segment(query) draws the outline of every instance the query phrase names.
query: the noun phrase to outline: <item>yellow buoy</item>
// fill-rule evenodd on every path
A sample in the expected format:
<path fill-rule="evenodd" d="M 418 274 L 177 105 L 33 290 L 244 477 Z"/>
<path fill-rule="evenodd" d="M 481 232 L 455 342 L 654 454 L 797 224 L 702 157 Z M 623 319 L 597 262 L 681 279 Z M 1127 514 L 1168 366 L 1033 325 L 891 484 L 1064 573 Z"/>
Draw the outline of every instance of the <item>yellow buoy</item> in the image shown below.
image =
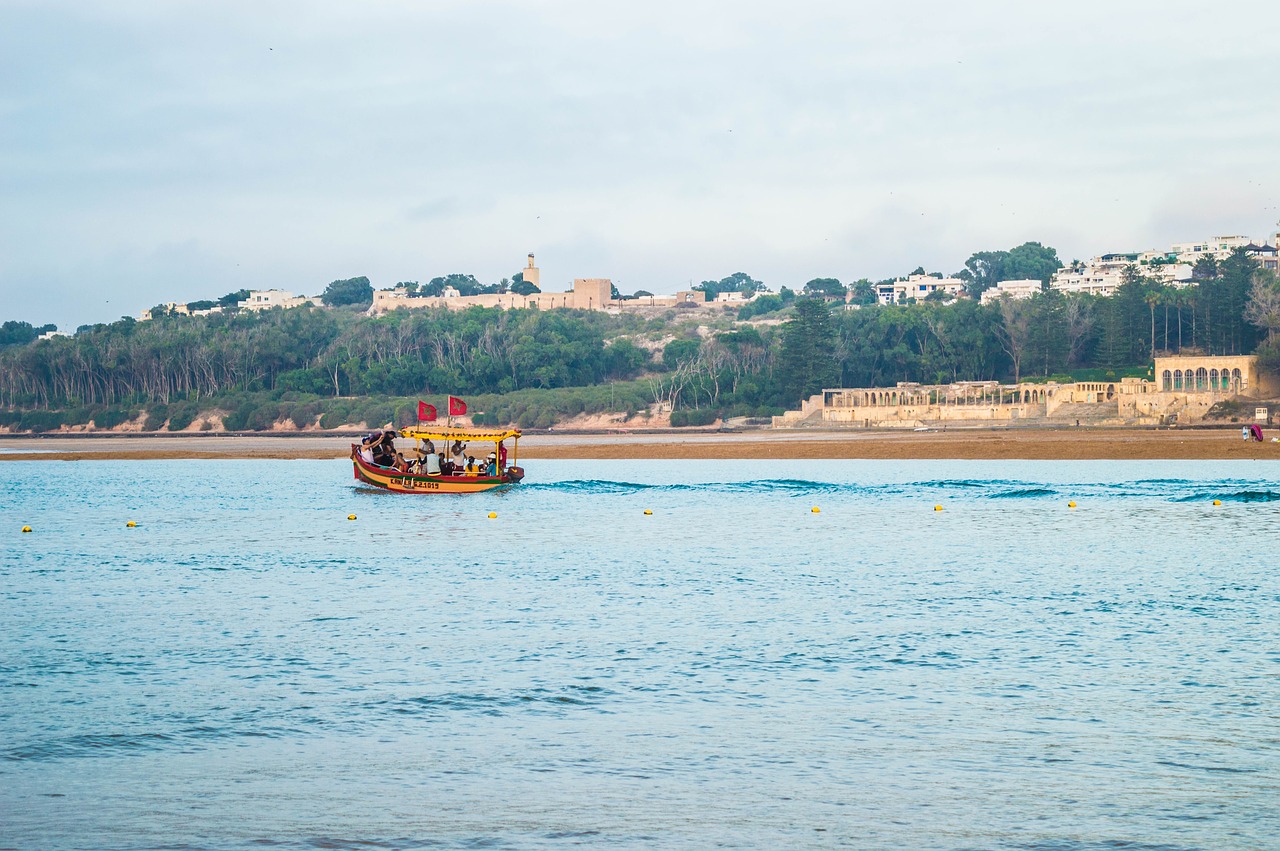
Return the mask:
<path fill-rule="evenodd" d="M 32 528 L 29 526 L 23 526 L 21 530 L 24 533 L 28 533 L 32 531 Z"/>
<path fill-rule="evenodd" d="M 644 509 L 643 513 L 645 514 L 643 515 L 649 516 L 653 514 L 653 511 L 650 509 Z"/>
<path fill-rule="evenodd" d="M 817 514 L 815 513 L 820 513 L 820 508 L 817 506 L 815 506 L 811 508 L 811 512 Z"/>
<path fill-rule="evenodd" d="M 129 528 L 135 528 L 138 524 L 134 521 L 128 521 L 125 525 Z"/>
<path fill-rule="evenodd" d="M 488 517 L 489 519 L 493 519 L 497 518 L 498 515 L 494 512 L 489 512 Z"/>
<path fill-rule="evenodd" d="M 934 511 L 936 512 L 944 510 L 942 505 L 935 505 L 934 507 Z"/>
<path fill-rule="evenodd" d="M 1217 499 L 1213 500 L 1213 505 L 1218 506 L 1222 505 L 1221 504 L 1221 500 Z"/>
<path fill-rule="evenodd" d="M 347 518 L 349 521 L 353 521 L 357 519 L 357 515 L 353 514 L 349 514 Z"/>
<path fill-rule="evenodd" d="M 1068 506 L 1070 508 L 1075 508 L 1077 503 L 1073 501 L 1069 501 Z"/>

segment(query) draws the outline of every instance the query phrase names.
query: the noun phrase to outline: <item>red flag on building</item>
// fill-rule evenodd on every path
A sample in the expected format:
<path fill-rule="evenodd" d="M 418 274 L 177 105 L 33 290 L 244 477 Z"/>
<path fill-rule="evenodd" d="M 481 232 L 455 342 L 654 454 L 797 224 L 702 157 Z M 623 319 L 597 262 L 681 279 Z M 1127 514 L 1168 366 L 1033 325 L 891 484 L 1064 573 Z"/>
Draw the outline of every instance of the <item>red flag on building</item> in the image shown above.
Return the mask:
<path fill-rule="evenodd" d="M 467 407 L 466 402 L 456 397 L 448 396 L 448 412 L 450 416 L 458 416 L 465 415 L 467 411 Z"/>
<path fill-rule="evenodd" d="M 437 417 L 436 408 L 432 405 L 427 404 L 419 399 L 418 406 L 418 422 L 428 422 L 435 421 Z"/>

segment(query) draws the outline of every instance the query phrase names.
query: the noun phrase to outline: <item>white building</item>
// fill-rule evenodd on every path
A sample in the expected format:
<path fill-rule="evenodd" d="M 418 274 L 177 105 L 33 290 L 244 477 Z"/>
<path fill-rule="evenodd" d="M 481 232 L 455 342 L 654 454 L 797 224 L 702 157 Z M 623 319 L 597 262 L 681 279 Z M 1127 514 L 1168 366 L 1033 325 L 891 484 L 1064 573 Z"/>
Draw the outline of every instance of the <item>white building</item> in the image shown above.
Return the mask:
<path fill-rule="evenodd" d="M 1016 280 L 1001 281 L 983 292 L 980 299 L 981 303 L 986 304 L 1005 296 L 1015 299 L 1027 299 L 1042 291 L 1042 282 L 1037 279 L 1020 279 Z"/>
<path fill-rule="evenodd" d="M 1164 260 L 1167 255 L 1150 253 L 1136 254 L 1108 254 L 1093 259 L 1075 268 L 1067 267 L 1056 271 L 1050 281 L 1050 288 L 1065 293 L 1084 293 L 1099 296 L 1111 296 L 1123 282 L 1126 270 L 1129 266 L 1136 266 L 1143 275 L 1153 278 L 1164 285 L 1185 286 L 1190 283 L 1192 268 L 1190 264 L 1179 262 L 1151 262 L 1156 259 Z M 1151 254 L 1145 264 L 1142 258 L 1145 254 Z"/>
<path fill-rule="evenodd" d="M 903 279 L 898 279 L 876 285 L 877 299 L 882 304 L 891 304 L 904 303 L 909 299 L 922 301 L 931 294 L 939 291 L 943 292 L 948 300 L 955 299 L 963 295 L 965 290 L 965 281 L 955 278 L 942 278 L 925 275 L 915 274 Z"/>
<path fill-rule="evenodd" d="M 1172 245 L 1170 253 L 1176 255 L 1177 259 L 1183 262 L 1193 264 L 1201 257 L 1208 256 L 1218 260 L 1226 259 L 1236 248 L 1247 248 L 1253 241 L 1247 236 L 1233 235 L 1235 236 L 1215 236 L 1208 240 L 1197 242 L 1176 243 Z"/>
<path fill-rule="evenodd" d="M 302 296 L 295 296 L 289 291 L 272 289 L 264 291 L 251 291 L 248 298 L 238 303 L 238 307 L 242 310 L 266 310 L 277 307 L 286 308 L 296 307 L 311 303 L 312 299 Z"/>

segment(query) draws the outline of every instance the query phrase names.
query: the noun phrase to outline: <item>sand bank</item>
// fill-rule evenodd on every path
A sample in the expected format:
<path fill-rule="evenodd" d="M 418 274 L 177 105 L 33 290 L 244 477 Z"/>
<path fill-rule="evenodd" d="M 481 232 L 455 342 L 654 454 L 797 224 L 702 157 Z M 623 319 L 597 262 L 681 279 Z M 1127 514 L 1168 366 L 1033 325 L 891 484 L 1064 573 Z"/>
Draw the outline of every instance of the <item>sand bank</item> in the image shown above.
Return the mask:
<path fill-rule="evenodd" d="M 1172 430 L 1134 429 L 1010 429 L 918 432 L 778 430 L 736 433 L 620 434 L 530 434 L 520 441 L 520 460 L 557 459 L 1016 459 L 1039 460 L 1280 459 L 1280 443 L 1269 442 L 1276 430 L 1268 430 L 1266 443 L 1241 441 L 1239 425 L 1220 429 Z M 208 459 L 328 459 L 348 457 L 351 436 L 269 435 L 236 436 L 203 434 L 168 437 L 7 437 L 0 441 L 0 461 Z"/>

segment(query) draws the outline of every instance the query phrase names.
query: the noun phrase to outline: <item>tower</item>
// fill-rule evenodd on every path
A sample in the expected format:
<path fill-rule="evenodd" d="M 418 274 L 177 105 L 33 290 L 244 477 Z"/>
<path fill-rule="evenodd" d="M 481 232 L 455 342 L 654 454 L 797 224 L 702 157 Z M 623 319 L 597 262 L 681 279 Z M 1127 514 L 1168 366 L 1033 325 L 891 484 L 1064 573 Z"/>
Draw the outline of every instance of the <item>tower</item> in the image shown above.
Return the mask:
<path fill-rule="evenodd" d="M 540 289 L 540 270 L 535 266 L 533 253 L 527 254 L 527 262 L 526 266 L 522 271 L 523 280 L 527 283 L 532 284 Z"/>

